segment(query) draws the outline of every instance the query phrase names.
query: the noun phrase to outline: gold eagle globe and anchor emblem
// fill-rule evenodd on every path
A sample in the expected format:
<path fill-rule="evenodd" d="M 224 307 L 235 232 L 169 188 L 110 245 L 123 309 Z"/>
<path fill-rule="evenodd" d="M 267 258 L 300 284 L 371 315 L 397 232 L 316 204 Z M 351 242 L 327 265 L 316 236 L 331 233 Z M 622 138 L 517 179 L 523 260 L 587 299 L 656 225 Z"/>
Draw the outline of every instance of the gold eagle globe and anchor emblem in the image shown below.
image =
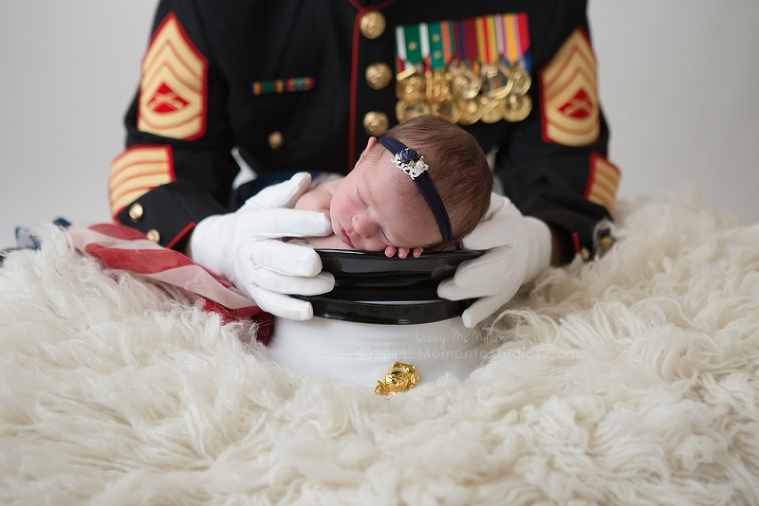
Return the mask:
<path fill-rule="evenodd" d="M 387 372 L 382 380 L 378 380 L 375 389 L 375 394 L 386 396 L 410 390 L 421 380 L 415 367 L 411 364 L 402 362 L 396 362 L 391 369 Z"/>

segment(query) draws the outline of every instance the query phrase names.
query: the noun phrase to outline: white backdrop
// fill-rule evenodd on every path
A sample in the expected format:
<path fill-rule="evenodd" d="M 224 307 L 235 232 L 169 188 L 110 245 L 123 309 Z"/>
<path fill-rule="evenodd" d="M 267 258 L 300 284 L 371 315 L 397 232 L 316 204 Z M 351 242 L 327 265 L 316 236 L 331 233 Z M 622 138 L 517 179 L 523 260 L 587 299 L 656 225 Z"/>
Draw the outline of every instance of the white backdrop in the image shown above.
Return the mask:
<path fill-rule="evenodd" d="M 741 214 L 751 221 L 759 221 L 759 163 L 759 60 L 755 53 L 759 46 L 759 2 L 753 0 L 641 0 L 633 2 L 590 0 L 591 32 L 599 61 L 599 86 L 602 103 L 612 128 L 611 159 L 624 171 L 619 195 L 626 199 L 648 194 L 655 199 L 689 185 L 695 186 L 709 204 Z M 111 159 L 122 150 L 124 134 L 121 119 L 137 86 L 141 56 L 145 48 L 156 0 L 107 1 L 97 0 L 69 0 L 62 2 L 0 0 L 0 247 L 14 245 L 13 230 L 16 225 L 37 225 L 61 215 L 77 223 L 109 221 L 106 188 Z"/>

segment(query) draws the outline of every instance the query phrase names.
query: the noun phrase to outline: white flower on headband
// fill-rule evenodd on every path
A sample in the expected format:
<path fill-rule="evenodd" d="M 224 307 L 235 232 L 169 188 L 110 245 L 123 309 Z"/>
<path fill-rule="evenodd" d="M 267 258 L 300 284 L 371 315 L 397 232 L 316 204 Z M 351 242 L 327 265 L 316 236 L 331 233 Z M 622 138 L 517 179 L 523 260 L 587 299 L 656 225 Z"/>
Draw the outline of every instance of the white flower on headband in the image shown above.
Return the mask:
<path fill-rule="evenodd" d="M 410 176 L 412 180 L 419 176 L 428 169 L 428 165 L 424 162 L 424 158 L 422 155 L 417 159 L 410 159 L 402 152 L 394 155 L 394 157 L 390 160 L 405 173 Z"/>

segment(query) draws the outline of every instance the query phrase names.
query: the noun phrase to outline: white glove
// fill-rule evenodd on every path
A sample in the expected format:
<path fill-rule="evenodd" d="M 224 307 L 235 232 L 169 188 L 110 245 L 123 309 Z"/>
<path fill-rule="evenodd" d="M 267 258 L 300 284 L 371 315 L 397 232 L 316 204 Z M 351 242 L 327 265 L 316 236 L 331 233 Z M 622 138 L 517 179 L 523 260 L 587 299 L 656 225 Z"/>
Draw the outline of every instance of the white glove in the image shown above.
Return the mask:
<path fill-rule="evenodd" d="M 222 276 L 256 302 L 263 310 L 280 317 L 298 320 L 311 319 L 314 310 L 309 302 L 289 297 L 285 294 L 315 295 L 331 291 L 334 285 L 334 278 L 330 273 L 322 272 L 321 260 L 313 248 L 281 241 L 282 237 L 326 236 L 332 233 L 331 223 L 322 212 L 291 209 L 298 198 L 310 188 L 311 176 L 307 173 L 298 173 L 289 180 L 266 188 L 246 201 L 244 205 L 234 213 L 210 216 L 197 223 L 191 238 L 191 254 L 195 262 Z"/>
<path fill-rule="evenodd" d="M 522 284 L 531 281 L 544 269 L 550 265 L 552 241 L 549 226 L 537 219 L 523 216 L 507 197 L 492 193 L 490 206 L 483 220 L 463 242 L 464 248 L 475 250 L 489 250 L 479 258 L 463 262 L 457 269 L 453 278 L 442 281 L 438 287 L 438 296 L 453 300 L 480 298 L 461 314 L 464 325 L 469 329 L 491 315 L 514 296 Z"/>

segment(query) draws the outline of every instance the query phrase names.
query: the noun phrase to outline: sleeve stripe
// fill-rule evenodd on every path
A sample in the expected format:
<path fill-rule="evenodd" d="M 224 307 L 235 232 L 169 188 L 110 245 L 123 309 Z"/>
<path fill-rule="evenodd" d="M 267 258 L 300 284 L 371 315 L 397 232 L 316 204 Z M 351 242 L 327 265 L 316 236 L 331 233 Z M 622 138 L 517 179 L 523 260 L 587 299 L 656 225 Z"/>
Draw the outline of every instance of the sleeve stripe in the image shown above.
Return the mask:
<path fill-rule="evenodd" d="M 109 197 L 112 216 L 117 214 L 127 205 L 155 187 L 172 182 L 176 180 L 173 167 L 173 159 L 170 146 L 165 145 L 153 146 L 146 146 L 141 145 L 130 147 L 113 161 L 109 183 Z"/>
<path fill-rule="evenodd" d="M 588 177 L 588 181 L 584 195 L 587 200 L 605 206 L 609 212 L 613 212 L 619 183 L 621 176 L 619 169 L 604 157 L 594 153 L 591 157 Z"/>

